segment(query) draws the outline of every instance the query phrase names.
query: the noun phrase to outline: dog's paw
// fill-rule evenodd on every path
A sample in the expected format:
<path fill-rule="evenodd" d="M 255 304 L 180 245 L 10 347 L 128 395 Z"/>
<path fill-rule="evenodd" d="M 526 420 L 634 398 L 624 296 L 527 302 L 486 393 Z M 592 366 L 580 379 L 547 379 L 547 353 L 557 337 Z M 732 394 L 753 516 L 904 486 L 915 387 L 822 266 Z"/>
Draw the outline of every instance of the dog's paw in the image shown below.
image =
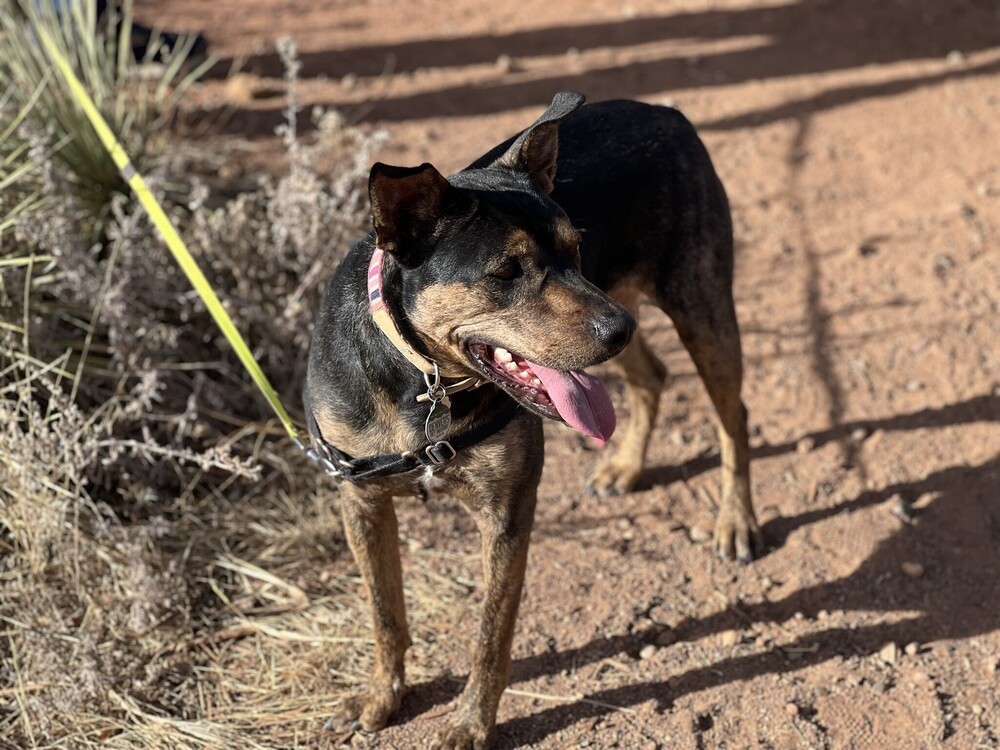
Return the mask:
<path fill-rule="evenodd" d="M 437 740 L 433 746 L 434 750 L 484 750 L 491 746 L 490 731 L 471 723 L 457 721 L 448 725 L 438 736 Z"/>
<path fill-rule="evenodd" d="M 364 691 L 348 698 L 335 709 L 330 723 L 332 727 L 373 732 L 385 727 L 390 717 L 400 706 L 402 699 L 402 689 L 394 689 L 392 687 L 378 688 L 370 686 Z"/>
<path fill-rule="evenodd" d="M 636 484 L 642 473 L 642 467 L 641 463 L 623 461 L 614 456 L 602 464 L 591 476 L 588 485 L 588 489 L 592 494 L 605 495 L 623 494 L 631 491 Z"/>
<path fill-rule="evenodd" d="M 714 549 L 720 557 L 726 560 L 736 559 L 740 563 L 748 563 L 765 552 L 763 536 L 758 524 L 751 511 L 744 510 L 741 505 L 730 509 L 723 508 L 717 519 L 714 532 Z"/>

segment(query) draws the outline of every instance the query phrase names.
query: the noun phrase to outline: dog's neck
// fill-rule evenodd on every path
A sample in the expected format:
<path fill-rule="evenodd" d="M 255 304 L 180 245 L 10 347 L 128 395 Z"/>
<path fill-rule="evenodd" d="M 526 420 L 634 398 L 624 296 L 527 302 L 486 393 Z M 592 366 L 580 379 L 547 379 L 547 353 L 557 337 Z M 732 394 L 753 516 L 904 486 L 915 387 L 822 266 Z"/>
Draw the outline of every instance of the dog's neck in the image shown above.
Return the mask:
<path fill-rule="evenodd" d="M 353 248 L 330 283 L 316 328 L 309 372 L 310 407 L 327 440 L 352 456 L 414 449 L 425 443 L 424 424 L 430 405 L 416 398 L 427 390 L 423 374 L 383 332 L 370 313 L 369 275 L 375 247 L 370 236 Z M 450 396 L 454 432 L 488 420 L 502 409 L 506 395 L 491 384 L 472 391 L 463 391 Z M 416 337 L 403 310 L 399 290 L 399 268 L 388 263 L 383 266 L 381 301 L 404 341 L 415 341 Z"/>

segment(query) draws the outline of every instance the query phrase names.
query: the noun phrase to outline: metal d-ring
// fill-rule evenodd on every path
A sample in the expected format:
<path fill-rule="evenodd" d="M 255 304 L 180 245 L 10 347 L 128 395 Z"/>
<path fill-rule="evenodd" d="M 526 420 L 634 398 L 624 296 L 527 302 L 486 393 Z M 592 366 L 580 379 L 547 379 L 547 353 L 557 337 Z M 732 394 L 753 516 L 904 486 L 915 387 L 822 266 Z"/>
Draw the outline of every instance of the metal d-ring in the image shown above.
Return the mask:
<path fill-rule="evenodd" d="M 439 367 L 437 363 L 433 361 L 431 363 L 434 369 L 433 378 L 433 382 L 430 374 L 424 372 L 424 378 L 427 389 L 427 397 L 432 403 L 436 403 L 445 399 L 447 395 L 445 388 L 441 384 L 441 380 Z"/>

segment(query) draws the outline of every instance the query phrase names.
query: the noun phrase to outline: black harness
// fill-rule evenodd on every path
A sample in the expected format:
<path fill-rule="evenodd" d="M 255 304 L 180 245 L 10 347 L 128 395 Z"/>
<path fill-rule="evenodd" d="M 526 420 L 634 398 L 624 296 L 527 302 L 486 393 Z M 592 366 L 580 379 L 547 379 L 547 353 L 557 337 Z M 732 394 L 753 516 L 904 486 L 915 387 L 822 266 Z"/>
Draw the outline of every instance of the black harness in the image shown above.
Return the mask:
<path fill-rule="evenodd" d="M 504 405 L 498 413 L 485 422 L 450 439 L 427 444 L 417 450 L 355 458 L 339 450 L 324 439 L 311 407 L 307 407 L 306 413 L 312 446 L 302 446 L 309 457 L 331 476 L 354 483 L 377 478 L 412 472 L 424 468 L 441 466 L 453 460 L 459 451 L 471 447 L 504 429 L 521 408 L 513 399 L 504 398 Z"/>

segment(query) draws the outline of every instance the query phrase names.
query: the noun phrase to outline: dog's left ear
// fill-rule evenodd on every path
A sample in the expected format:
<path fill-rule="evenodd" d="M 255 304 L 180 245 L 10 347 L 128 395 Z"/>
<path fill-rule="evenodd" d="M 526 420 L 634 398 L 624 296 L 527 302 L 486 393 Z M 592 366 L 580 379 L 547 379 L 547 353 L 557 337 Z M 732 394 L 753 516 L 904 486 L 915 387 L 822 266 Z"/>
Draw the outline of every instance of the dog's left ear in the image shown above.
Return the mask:
<path fill-rule="evenodd" d="M 558 129 L 562 120 L 583 105 L 586 97 L 576 92 L 561 92 L 556 94 L 547 110 L 540 116 L 538 120 L 518 137 L 503 156 L 496 161 L 493 166 L 529 173 L 539 189 L 546 193 L 551 193 L 554 187 L 558 149 Z"/>
<path fill-rule="evenodd" d="M 427 239 L 434 233 L 449 186 L 446 179 L 429 162 L 416 167 L 399 167 L 376 163 L 371 170 L 369 181 L 369 195 L 378 246 L 393 254 L 406 266 L 417 265 Z"/>

